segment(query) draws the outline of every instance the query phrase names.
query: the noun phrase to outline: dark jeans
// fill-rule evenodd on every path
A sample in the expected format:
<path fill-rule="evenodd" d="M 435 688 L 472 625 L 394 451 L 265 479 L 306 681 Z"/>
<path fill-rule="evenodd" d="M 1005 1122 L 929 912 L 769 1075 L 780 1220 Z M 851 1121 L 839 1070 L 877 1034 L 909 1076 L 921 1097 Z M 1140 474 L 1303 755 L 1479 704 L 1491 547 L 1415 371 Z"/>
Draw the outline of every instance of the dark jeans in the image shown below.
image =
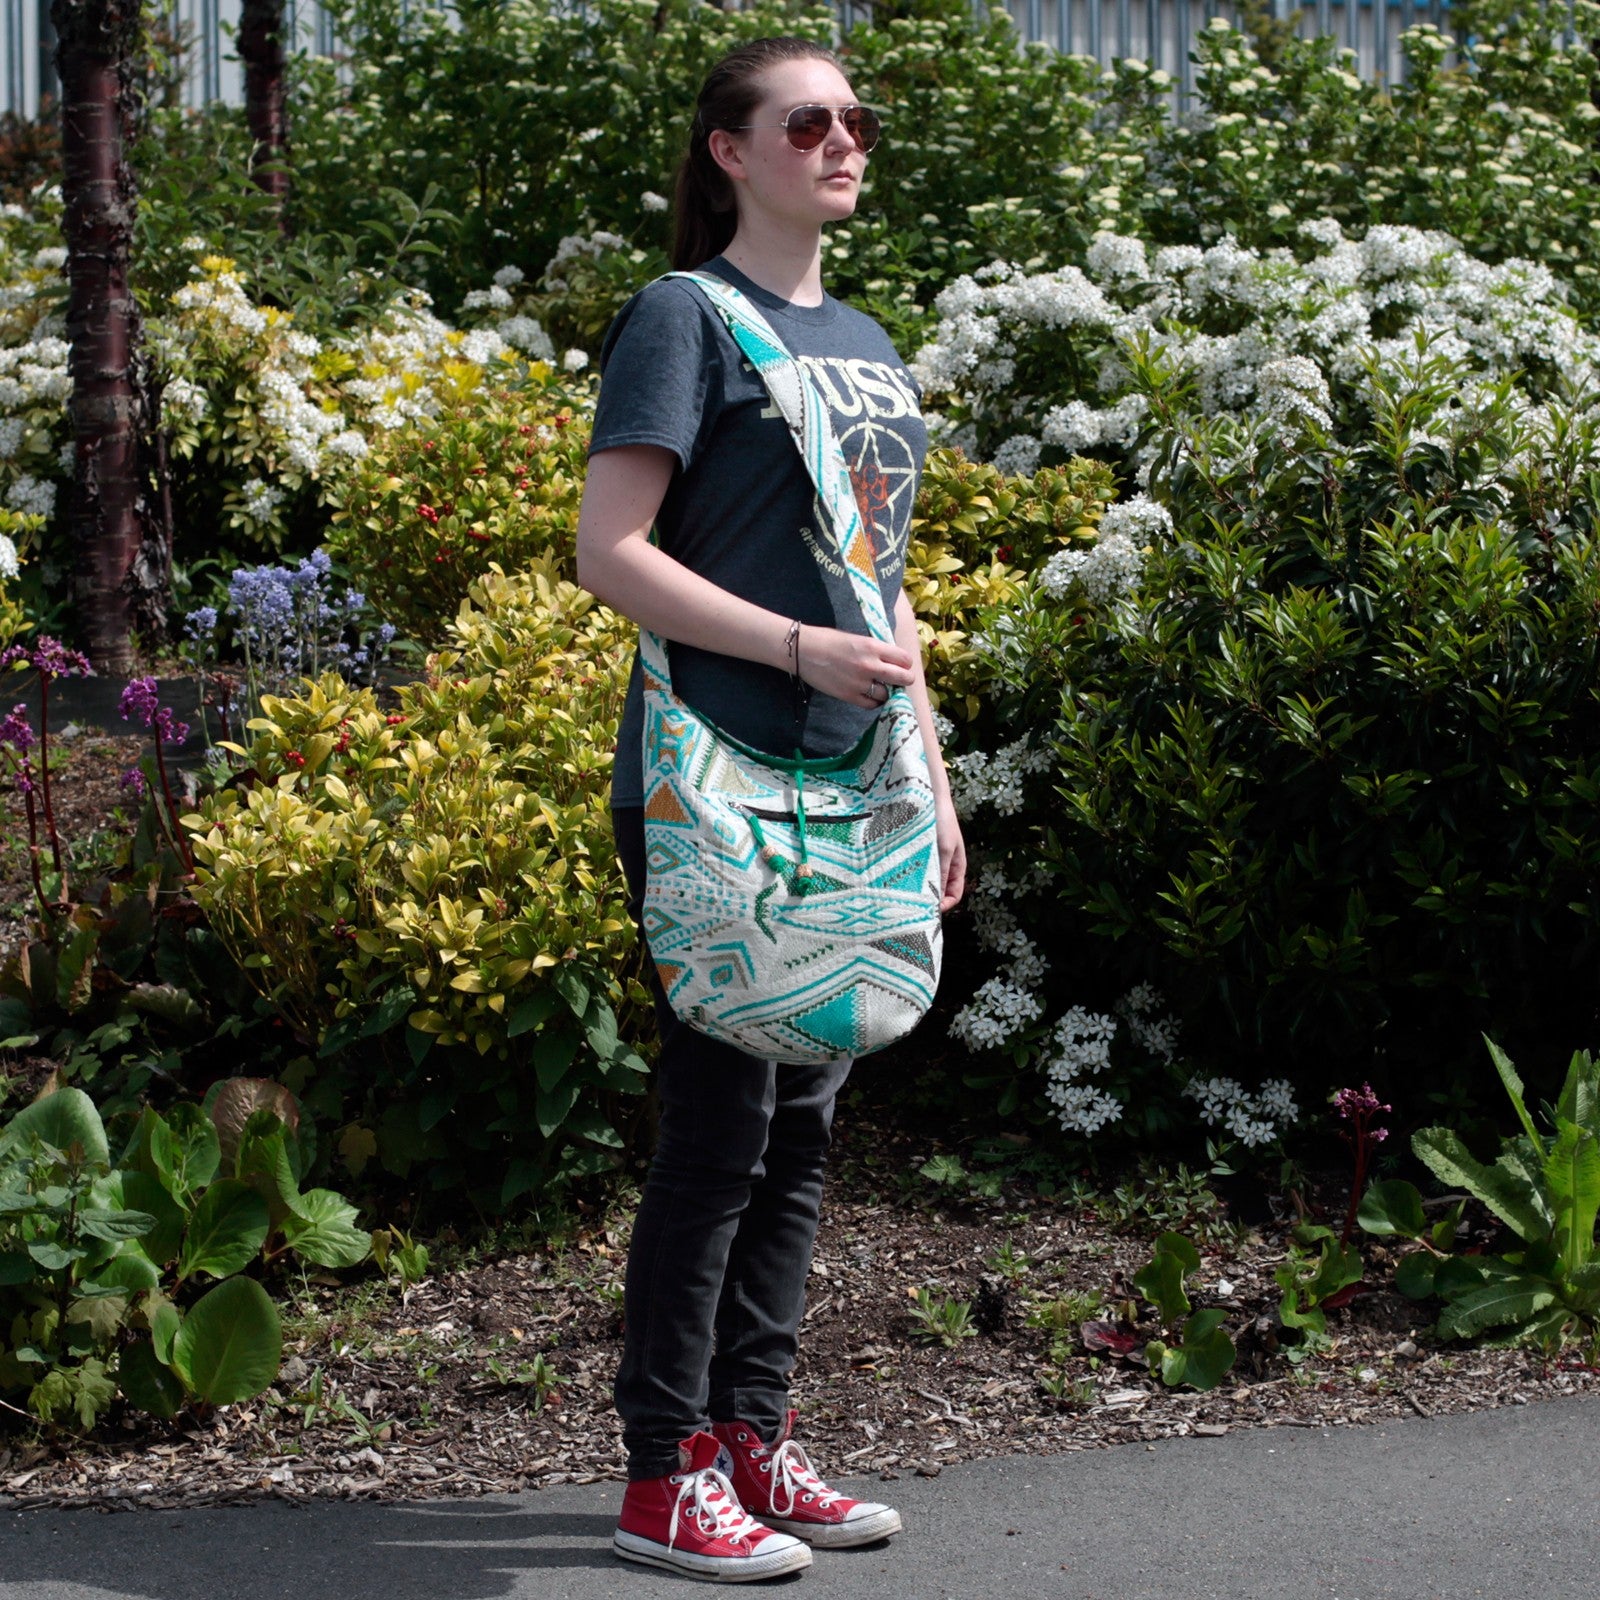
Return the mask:
<path fill-rule="evenodd" d="M 647 953 L 643 961 L 654 997 L 661 1045 L 656 1068 L 661 1110 L 658 1141 L 634 1224 L 625 1280 L 625 1341 L 614 1389 L 631 1480 L 677 1471 L 678 1442 L 713 1421 L 745 1420 L 772 1443 L 783 1425 L 818 1218 L 835 1098 L 851 1067 L 849 1059 L 817 1065 L 780 1064 L 752 1057 L 692 1029 L 673 1014 Z M 619 854 L 629 883 L 631 913 L 639 920 L 646 872 L 642 808 L 628 806 L 612 812 Z"/>

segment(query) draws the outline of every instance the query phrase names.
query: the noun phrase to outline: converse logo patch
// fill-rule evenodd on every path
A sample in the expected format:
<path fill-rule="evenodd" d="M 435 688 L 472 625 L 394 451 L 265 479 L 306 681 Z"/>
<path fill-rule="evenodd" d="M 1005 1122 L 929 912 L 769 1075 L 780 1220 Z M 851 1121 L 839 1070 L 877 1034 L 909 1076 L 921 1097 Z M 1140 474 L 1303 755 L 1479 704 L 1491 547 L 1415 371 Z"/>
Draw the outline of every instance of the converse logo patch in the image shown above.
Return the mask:
<path fill-rule="evenodd" d="M 735 1465 L 731 1452 L 725 1443 L 720 1443 L 713 1464 L 714 1469 L 725 1476 L 731 1477 L 734 1471 Z"/>

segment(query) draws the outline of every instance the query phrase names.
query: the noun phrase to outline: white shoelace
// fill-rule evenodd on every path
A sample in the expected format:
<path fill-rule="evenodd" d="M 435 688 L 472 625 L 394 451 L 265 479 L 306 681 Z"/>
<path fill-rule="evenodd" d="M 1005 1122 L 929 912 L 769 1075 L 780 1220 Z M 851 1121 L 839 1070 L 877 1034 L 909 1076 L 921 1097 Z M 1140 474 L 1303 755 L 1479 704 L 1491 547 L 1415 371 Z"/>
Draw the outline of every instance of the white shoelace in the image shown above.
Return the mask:
<path fill-rule="evenodd" d="M 842 1491 L 828 1487 L 819 1477 L 800 1443 L 791 1438 L 785 1440 L 769 1453 L 773 1478 L 772 1505 L 774 1514 L 784 1518 L 792 1513 L 797 1492 L 806 1491 L 816 1496 L 819 1509 L 827 1510 L 837 1499 L 842 1498 Z M 778 1500 L 779 1485 L 787 1492 L 788 1504 L 780 1507 Z"/>
<path fill-rule="evenodd" d="M 684 1477 L 674 1507 L 669 1532 L 668 1548 L 673 1549 L 685 1500 L 690 1500 L 689 1513 L 707 1536 L 737 1538 L 759 1530 L 763 1526 L 740 1505 L 729 1479 L 714 1468 L 708 1467 Z"/>

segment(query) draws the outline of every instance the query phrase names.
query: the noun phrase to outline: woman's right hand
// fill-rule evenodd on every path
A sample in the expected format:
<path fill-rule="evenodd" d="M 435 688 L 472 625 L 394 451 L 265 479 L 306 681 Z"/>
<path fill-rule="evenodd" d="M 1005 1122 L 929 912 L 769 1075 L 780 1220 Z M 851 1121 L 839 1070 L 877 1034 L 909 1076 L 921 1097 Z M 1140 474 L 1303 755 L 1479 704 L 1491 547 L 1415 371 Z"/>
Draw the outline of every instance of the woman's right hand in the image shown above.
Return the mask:
<path fill-rule="evenodd" d="M 909 687 L 916 680 L 911 657 L 903 648 L 868 636 L 837 629 L 806 624 L 801 627 L 798 638 L 800 678 L 816 690 L 859 707 L 878 708 L 888 698 L 888 686 Z"/>

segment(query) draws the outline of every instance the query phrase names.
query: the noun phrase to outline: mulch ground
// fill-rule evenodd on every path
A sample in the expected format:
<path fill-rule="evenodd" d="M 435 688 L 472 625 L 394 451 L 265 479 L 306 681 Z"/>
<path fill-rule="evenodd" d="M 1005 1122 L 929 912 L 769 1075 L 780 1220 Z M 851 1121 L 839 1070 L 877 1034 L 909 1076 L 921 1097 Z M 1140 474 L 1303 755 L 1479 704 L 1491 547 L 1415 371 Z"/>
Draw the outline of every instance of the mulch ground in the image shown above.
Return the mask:
<path fill-rule="evenodd" d="M 1328 1315 L 1332 1349 L 1295 1367 L 1274 1347 L 1275 1266 L 1284 1259 L 1291 1215 L 1245 1230 L 1223 1213 L 1189 1231 L 1233 1236 L 1206 1248 L 1192 1294 L 1196 1307 L 1222 1305 L 1240 1356 L 1224 1384 L 1209 1393 L 1167 1389 L 1137 1359 L 1072 1355 L 1066 1373 L 1086 1382 L 1077 1400 L 1059 1401 L 1042 1390 L 1050 1334 L 1027 1323 L 1030 1304 L 1097 1289 L 1112 1311 L 1150 1251 L 1153 1228 L 1108 1224 L 1095 1208 L 1036 1198 L 935 1205 L 897 1190 L 891 1175 L 913 1173 L 935 1148 L 884 1128 L 843 1102 L 793 1388 L 801 1439 L 823 1474 L 936 1475 L 946 1464 L 1005 1454 L 1059 1452 L 1248 1428 L 1341 1426 L 1510 1405 L 1595 1388 L 1597 1368 L 1522 1351 L 1445 1345 L 1432 1336 L 1427 1311 L 1390 1290 L 1383 1249 L 1366 1243 L 1370 1288 Z M 6 1441 L 0 1424 L 0 1505 L 181 1508 L 275 1496 L 410 1500 L 622 1478 L 623 1456 L 610 1387 L 620 1350 L 620 1295 L 629 1234 L 626 1205 L 588 1223 L 560 1249 L 449 1267 L 404 1293 L 383 1284 L 310 1286 L 284 1304 L 290 1332 L 281 1379 L 259 1400 L 170 1425 L 129 1413 L 86 1440 Z M 977 1331 L 948 1348 L 922 1338 L 910 1308 L 919 1287 L 971 1302 Z M 1344 1197 L 1332 1175 L 1307 1201 L 1335 1215 Z M 1468 1206 L 1469 1243 L 1489 1240 L 1496 1224 Z M 557 1380 L 542 1398 L 530 1369 L 541 1354 Z M 1013 1253 L 1012 1279 L 993 1270 L 1002 1245 Z"/>
<path fill-rule="evenodd" d="M 138 800 L 122 786 L 123 773 L 137 764 L 147 742 L 140 736 L 113 735 L 89 729 L 67 735 L 51 732 L 52 808 L 74 891 L 113 864 L 116 839 L 132 835 L 137 820 Z M 8 764 L 0 778 L 0 962 L 7 956 L 23 934 L 24 919 L 37 914 L 25 803 Z M 35 790 L 36 833 L 43 869 L 51 866 L 50 842 L 42 811 L 42 792 Z"/>

